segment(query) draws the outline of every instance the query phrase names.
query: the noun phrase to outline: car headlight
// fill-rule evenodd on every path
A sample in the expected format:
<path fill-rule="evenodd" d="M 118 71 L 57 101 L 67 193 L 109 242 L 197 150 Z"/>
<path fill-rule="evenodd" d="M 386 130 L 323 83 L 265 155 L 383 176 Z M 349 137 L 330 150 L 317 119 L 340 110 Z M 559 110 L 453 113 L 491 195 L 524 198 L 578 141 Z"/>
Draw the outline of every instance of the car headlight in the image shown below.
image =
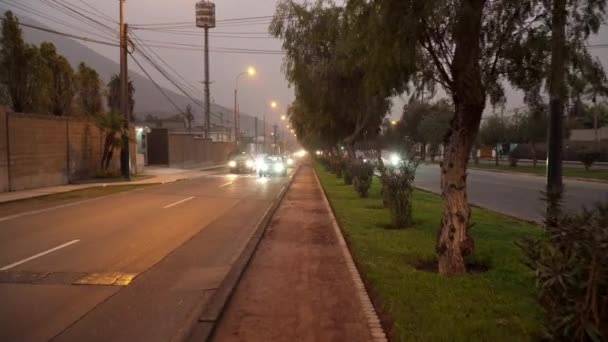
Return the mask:
<path fill-rule="evenodd" d="M 287 165 L 289 165 L 289 166 L 293 165 L 294 162 L 292 158 L 288 158 L 287 161 Z"/>
<path fill-rule="evenodd" d="M 228 162 L 228 166 L 232 168 L 236 167 L 237 165 L 236 161 L 231 160 L 231 161 Z"/>
<path fill-rule="evenodd" d="M 245 167 L 252 168 L 256 165 L 255 164 L 253 161 L 249 160 L 247 160 L 245 164 L 247 166 Z"/>
<path fill-rule="evenodd" d="M 268 165 L 266 163 L 261 162 L 258 166 L 259 166 L 260 170 L 265 171 L 269 170 L 268 169 Z"/>
<path fill-rule="evenodd" d="M 274 166 L 274 171 L 277 172 L 282 172 L 284 169 L 284 165 L 281 163 L 276 163 Z"/>

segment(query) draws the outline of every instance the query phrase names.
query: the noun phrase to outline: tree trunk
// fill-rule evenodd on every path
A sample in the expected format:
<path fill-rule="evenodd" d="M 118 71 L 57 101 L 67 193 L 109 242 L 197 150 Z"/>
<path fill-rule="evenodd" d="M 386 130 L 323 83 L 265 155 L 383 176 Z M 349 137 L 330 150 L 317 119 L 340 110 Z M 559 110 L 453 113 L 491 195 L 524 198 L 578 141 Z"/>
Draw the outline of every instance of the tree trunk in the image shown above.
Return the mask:
<path fill-rule="evenodd" d="M 552 17 L 552 51 L 549 82 L 549 93 L 550 97 L 549 114 L 549 122 L 547 142 L 547 180 L 546 191 L 548 200 L 546 209 L 547 217 L 555 217 L 559 211 L 559 200 L 563 191 L 562 174 L 562 125 L 564 110 L 564 100 L 566 97 L 565 80 L 566 70 L 565 66 L 566 62 L 566 44 L 565 31 L 567 11 L 566 6 L 567 0 L 553 0 Z"/>
<path fill-rule="evenodd" d="M 498 144 L 496 144 L 494 149 L 495 151 L 495 165 L 498 166 L 499 166 L 499 153 Z"/>
<path fill-rule="evenodd" d="M 438 235 L 436 249 L 438 260 L 438 270 L 440 274 L 451 276 L 461 275 L 466 272 L 465 256 L 471 254 L 474 248 L 474 244 L 469 232 L 470 209 L 467 198 L 466 183 L 466 170 L 471 148 L 475 141 L 485 104 L 486 97 L 481 77 L 481 71 L 479 63 L 481 55 L 479 40 L 481 32 L 481 24 L 482 12 L 485 0 L 462 0 L 458 9 L 457 22 L 454 35 L 455 45 L 454 58 L 452 66 L 453 84 L 453 97 L 455 108 L 455 113 L 450 125 L 450 129 L 445 138 L 445 148 L 444 158 L 441 164 L 441 185 L 444 207 L 441 230 Z"/>

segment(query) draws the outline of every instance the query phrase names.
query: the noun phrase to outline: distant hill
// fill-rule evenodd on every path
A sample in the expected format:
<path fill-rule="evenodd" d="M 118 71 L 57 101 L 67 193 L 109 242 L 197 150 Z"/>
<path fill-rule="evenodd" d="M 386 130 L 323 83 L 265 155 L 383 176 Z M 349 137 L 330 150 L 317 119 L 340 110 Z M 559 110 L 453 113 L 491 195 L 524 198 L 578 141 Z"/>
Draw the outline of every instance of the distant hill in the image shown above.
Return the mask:
<path fill-rule="evenodd" d="M 112 75 L 119 72 L 119 64 L 94 51 L 76 40 L 66 37 L 29 28 L 23 26 L 24 39 L 30 43 L 38 45 L 45 41 L 52 42 L 57 48 L 58 52 L 66 57 L 75 69 L 81 61 L 88 65 L 96 69 L 104 83 L 108 82 Z M 131 70 L 129 75 L 134 84 L 135 90 L 135 115 L 139 118 L 143 119 L 149 114 L 162 118 L 174 116 L 177 112 L 174 106 L 170 103 L 147 77 Z M 163 88 L 165 92 L 180 108 L 184 109 L 188 104 L 192 104 L 195 117 L 195 125 L 203 125 L 202 109 L 194 105 L 190 99 L 169 89 Z M 218 114 L 211 117 L 212 124 L 233 127 L 233 110 L 216 104 L 211 104 L 211 112 Z M 241 127 L 251 135 L 254 130 L 254 117 L 241 113 Z M 29 17 L 18 14 L 23 21 L 45 27 L 46 26 Z M 5 11 L 0 5 L 0 11 Z M 261 121 L 259 129 L 261 133 Z"/>

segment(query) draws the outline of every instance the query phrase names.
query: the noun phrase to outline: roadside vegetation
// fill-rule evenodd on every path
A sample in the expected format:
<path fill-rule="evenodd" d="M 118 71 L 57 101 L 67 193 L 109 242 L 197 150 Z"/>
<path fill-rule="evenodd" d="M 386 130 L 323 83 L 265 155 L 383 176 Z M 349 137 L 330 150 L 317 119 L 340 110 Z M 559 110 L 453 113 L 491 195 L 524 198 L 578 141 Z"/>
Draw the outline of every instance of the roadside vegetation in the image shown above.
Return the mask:
<path fill-rule="evenodd" d="M 522 262 L 523 254 L 515 243 L 524 238 L 534 238 L 540 236 L 540 227 L 485 210 L 474 208 L 472 221 L 475 225 L 471 232 L 476 242 L 475 253 L 467 258 L 468 273 L 461 277 L 449 278 L 438 275 L 434 250 L 437 233 L 437 218 L 441 216 L 442 204 L 440 196 L 416 190 L 412 195 L 412 223 L 405 229 L 385 229 L 391 226 L 391 217 L 389 209 L 383 207 L 379 180 L 375 176 L 368 197 L 360 197 L 352 186 L 345 185 L 343 181 L 316 163 L 315 169 L 334 209 L 352 252 L 383 319 L 384 327 L 391 327 L 389 333 L 393 341 L 471 341 L 532 341 L 543 335 L 541 310 L 535 299 L 534 280 L 531 273 Z"/>

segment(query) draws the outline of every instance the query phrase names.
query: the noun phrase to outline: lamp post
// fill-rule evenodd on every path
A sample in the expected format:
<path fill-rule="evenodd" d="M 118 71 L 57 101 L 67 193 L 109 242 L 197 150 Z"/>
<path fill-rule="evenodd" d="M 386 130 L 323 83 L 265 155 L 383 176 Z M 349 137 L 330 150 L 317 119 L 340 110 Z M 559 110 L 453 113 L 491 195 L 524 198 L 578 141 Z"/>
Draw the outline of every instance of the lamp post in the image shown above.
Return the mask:
<path fill-rule="evenodd" d="M 241 76 L 248 75 L 252 77 L 256 74 L 256 70 L 252 67 L 248 67 L 247 71 L 242 72 L 237 75 L 235 79 L 234 102 L 234 140 L 238 145 L 239 120 L 240 120 L 239 116 L 238 99 L 238 82 Z"/>

